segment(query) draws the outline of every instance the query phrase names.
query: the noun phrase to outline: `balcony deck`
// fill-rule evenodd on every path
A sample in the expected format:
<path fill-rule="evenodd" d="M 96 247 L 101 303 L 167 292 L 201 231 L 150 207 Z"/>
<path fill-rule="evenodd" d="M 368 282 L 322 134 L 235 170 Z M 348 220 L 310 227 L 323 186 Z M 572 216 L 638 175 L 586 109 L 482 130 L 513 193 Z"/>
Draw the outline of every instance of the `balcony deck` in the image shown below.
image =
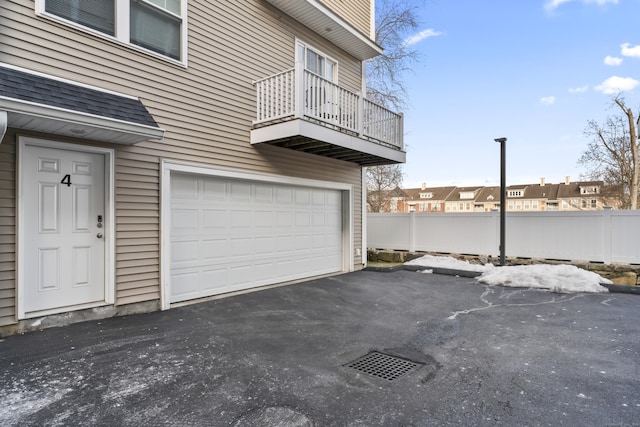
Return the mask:
<path fill-rule="evenodd" d="M 405 162 L 406 154 L 403 149 L 403 116 L 395 113 L 325 79 L 307 71 L 298 63 L 295 68 L 279 73 L 256 82 L 257 116 L 251 132 L 251 144 L 265 143 L 356 163 L 363 166 L 370 166 Z"/>

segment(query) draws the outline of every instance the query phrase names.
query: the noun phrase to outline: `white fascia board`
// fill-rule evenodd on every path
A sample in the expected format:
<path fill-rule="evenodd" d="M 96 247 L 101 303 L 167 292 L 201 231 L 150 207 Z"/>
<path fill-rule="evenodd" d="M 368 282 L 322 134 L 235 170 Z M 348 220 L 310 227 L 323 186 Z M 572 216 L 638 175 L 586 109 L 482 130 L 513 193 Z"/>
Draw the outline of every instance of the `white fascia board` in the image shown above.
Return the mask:
<path fill-rule="evenodd" d="M 0 96 L 0 111 L 44 119 L 52 120 L 111 131 L 129 134 L 138 135 L 147 139 L 162 139 L 164 136 L 164 129 L 116 119 L 109 118 L 61 108 Z"/>

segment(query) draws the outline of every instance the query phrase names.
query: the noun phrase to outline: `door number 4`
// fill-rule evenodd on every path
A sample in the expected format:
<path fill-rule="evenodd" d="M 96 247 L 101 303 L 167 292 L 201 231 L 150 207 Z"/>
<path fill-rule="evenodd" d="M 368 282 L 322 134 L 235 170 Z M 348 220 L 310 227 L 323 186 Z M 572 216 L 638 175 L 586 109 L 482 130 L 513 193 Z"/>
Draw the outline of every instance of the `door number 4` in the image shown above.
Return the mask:
<path fill-rule="evenodd" d="M 69 188 L 72 185 L 71 180 L 70 174 L 68 174 L 64 176 L 64 177 L 61 181 L 62 184 L 66 184 Z"/>

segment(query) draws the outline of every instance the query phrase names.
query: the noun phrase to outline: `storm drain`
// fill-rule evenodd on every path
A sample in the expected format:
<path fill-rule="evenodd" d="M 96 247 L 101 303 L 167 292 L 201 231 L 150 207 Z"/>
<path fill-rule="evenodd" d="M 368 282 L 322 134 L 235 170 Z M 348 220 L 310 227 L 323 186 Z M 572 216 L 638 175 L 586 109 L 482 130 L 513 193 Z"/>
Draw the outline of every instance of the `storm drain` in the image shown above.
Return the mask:
<path fill-rule="evenodd" d="M 405 374 L 422 366 L 423 364 L 416 362 L 382 353 L 373 351 L 368 354 L 353 361 L 345 365 L 346 366 L 367 374 L 390 381 L 392 381 Z"/>

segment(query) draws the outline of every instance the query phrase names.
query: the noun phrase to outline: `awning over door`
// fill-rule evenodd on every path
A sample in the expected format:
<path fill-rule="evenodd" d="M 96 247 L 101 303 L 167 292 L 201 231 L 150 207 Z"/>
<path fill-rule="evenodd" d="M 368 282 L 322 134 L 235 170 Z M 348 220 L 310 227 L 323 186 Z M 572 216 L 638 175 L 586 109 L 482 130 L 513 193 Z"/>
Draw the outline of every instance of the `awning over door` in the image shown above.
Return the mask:
<path fill-rule="evenodd" d="M 131 144 L 151 139 L 162 139 L 164 133 L 144 105 L 138 98 L 81 84 L 4 64 L 0 64 L 0 130 L 7 127 L 36 131 L 59 135 L 123 144 Z M 0 132 L 0 140 L 4 134 Z"/>

